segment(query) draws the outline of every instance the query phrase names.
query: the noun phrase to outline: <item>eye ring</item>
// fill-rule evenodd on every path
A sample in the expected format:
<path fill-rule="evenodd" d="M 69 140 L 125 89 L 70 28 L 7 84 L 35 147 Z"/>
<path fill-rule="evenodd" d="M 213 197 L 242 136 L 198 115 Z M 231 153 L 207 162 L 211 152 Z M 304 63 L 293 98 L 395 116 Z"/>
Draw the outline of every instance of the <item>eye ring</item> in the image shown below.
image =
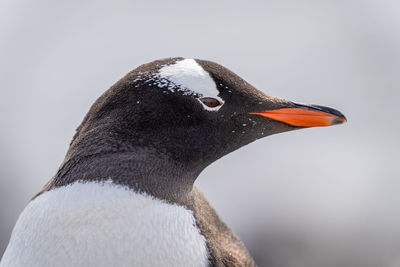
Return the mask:
<path fill-rule="evenodd" d="M 223 104 L 221 101 L 215 98 L 209 97 L 203 97 L 198 99 L 205 105 L 210 108 L 214 108 L 219 106 Z"/>

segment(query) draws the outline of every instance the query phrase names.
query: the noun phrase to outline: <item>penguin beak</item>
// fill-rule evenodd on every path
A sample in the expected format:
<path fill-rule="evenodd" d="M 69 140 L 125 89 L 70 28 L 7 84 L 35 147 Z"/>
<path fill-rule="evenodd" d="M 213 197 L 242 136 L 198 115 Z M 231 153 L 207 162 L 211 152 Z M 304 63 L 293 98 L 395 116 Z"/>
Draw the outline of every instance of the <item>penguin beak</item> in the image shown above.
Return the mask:
<path fill-rule="evenodd" d="M 289 125 L 300 127 L 309 127 L 328 126 L 345 123 L 347 120 L 343 114 L 337 110 L 327 107 L 315 105 L 307 105 L 297 104 L 293 103 L 295 107 L 282 108 L 276 109 L 257 112 L 252 112 L 249 114 L 255 114 L 288 124 Z"/>

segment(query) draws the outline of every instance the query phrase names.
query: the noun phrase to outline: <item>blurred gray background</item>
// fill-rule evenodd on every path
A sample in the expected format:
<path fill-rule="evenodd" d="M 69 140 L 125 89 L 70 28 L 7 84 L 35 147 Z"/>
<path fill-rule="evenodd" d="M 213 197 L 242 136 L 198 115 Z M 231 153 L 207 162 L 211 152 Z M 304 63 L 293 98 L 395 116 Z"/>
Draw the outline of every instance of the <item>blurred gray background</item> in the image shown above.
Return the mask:
<path fill-rule="evenodd" d="M 17 217 L 32 196 L 52 177 L 62 160 L 75 130 L 96 98 L 126 73 L 141 64 L 160 58 L 175 56 L 192 57 L 212 60 L 229 68 L 258 88 L 270 94 L 295 101 L 336 107 L 348 117 L 348 124 L 327 128 L 316 128 L 286 133 L 262 139 L 231 154 L 216 162 L 202 173 L 197 183 L 223 219 L 244 242 L 261 266 L 284 267 L 347 267 L 351 266 L 391 267 L 400 266 L 400 215 L 399 146 L 400 50 L 400 1 L 251 1 L 237 3 L 230 1 L 102 1 L 0 0 L 0 11 L 0 256 L 4 251 Z"/>

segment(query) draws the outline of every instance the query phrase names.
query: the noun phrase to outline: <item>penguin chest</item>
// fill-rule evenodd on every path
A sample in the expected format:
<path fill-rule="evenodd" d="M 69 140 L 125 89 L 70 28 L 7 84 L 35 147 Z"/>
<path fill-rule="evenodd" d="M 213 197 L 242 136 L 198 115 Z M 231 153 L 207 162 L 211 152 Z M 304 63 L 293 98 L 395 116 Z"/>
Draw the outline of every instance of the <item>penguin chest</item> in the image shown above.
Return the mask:
<path fill-rule="evenodd" d="M 125 187 L 106 182 L 107 183 L 77 183 L 45 192 L 30 202 L 20 216 L 14 229 L 7 249 L 2 260 L 1 266 L 137 266 L 208 266 L 208 255 L 205 238 L 201 234 L 196 226 L 195 220 L 191 211 L 181 206 L 170 204 L 147 195 L 137 193 Z"/>

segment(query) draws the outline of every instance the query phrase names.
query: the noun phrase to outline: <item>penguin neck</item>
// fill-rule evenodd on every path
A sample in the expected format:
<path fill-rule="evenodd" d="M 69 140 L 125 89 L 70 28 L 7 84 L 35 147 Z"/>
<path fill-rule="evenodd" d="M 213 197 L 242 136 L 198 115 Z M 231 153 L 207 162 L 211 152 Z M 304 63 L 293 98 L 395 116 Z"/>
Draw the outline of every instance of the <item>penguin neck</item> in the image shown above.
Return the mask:
<path fill-rule="evenodd" d="M 74 153 L 75 150 L 69 151 L 64 161 L 48 186 L 48 189 L 71 184 L 77 181 L 86 182 L 103 182 L 109 180 L 116 184 L 127 186 L 136 192 L 149 194 L 157 198 L 176 203 L 183 203 L 192 190 L 194 182 L 201 171 L 197 171 L 173 160 L 166 155 L 150 149 L 144 148 L 132 148 L 128 151 L 112 151 L 90 154 Z"/>

